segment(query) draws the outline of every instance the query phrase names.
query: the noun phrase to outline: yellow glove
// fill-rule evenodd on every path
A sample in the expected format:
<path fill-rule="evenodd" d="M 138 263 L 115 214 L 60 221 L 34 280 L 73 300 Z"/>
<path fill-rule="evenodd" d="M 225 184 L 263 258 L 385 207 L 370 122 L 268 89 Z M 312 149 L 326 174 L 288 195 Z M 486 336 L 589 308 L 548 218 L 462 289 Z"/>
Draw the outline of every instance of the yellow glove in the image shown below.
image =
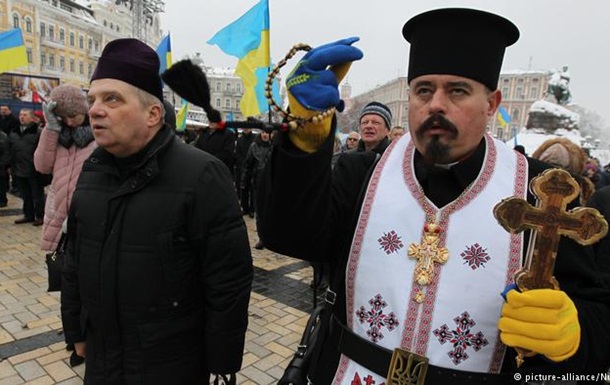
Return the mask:
<path fill-rule="evenodd" d="M 300 61 L 287 78 L 286 82 L 290 111 L 294 115 L 303 119 L 308 119 L 320 114 L 329 108 L 336 107 L 340 112 L 343 108 L 343 103 L 340 99 L 338 85 L 347 73 L 353 61 L 361 59 L 363 55 L 359 49 L 350 45 L 359 39 L 354 37 L 327 44 L 310 50 Z M 295 146 L 304 151 L 310 153 L 315 152 L 327 138 L 330 132 L 333 114 L 327 116 L 315 122 L 309 122 L 303 126 L 289 132 L 289 137 Z"/>
<path fill-rule="evenodd" d="M 558 362 L 568 359 L 575 354 L 579 347 L 581 330 L 575 305 L 565 292 L 558 290 L 538 289 L 521 292 L 513 290 L 508 292 L 498 325 L 502 342 L 508 346 L 526 349 L 545 356 L 553 361 Z"/>

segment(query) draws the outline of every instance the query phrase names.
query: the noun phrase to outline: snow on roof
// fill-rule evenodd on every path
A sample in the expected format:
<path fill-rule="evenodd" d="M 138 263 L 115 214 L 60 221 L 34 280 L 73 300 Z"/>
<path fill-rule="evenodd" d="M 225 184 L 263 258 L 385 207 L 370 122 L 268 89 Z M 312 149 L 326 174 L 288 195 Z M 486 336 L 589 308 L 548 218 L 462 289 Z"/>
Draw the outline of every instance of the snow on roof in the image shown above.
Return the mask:
<path fill-rule="evenodd" d="M 533 75 L 538 74 L 542 74 L 547 75 L 551 73 L 551 71 L 547 70 L 533 70 L 515 69 L 511 69 L 509 70 L 505 70 L 501 72 L 500 76 L 509 75 L 522 75 L 531 74 Z"/>

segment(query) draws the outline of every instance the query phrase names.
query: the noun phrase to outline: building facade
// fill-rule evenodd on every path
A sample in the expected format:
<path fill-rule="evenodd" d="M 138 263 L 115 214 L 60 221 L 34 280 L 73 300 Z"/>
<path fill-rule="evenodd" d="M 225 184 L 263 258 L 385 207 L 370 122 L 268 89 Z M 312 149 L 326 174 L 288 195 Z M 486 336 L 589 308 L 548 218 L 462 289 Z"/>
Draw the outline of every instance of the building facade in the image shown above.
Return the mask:
<path fill-rule="evenodd" d="M 15 28 L 21 28 L 26 48 L 29 65 L 10 72 L 31 76 L 38 76 L 59 78 L 61 83 L 73 84 L 84 89 L 88 88 L 90 77 L 103 48 L 110 40 L 133 36 L 132 23 L 133 16 L 128 2 L 123 2 L 91 0 L 87 1 L 55 0 L 0 0 L 0 32 Z M 162 37 L 158 15 L 154 15 L 150 22 L 145 24 L 145 41 L 155 48 Z"/>
<path fill-rule="evenodd" d="M 506 110 L 510 118 L 508 124 L 504 125 L 496 118 L 490 120 L 488 130 L 491 134 L 501 140 L 506 141 L 513 137 L 519 132 L 521 128 L 526 126 L 528 116 L 528 112 L 533 103 L 544 98 L 552 72 L 550 71 L 532 71 L 512 70 L 501 73 L 498 86 L 502 93 L 502 102 L 500 106 Z"/>

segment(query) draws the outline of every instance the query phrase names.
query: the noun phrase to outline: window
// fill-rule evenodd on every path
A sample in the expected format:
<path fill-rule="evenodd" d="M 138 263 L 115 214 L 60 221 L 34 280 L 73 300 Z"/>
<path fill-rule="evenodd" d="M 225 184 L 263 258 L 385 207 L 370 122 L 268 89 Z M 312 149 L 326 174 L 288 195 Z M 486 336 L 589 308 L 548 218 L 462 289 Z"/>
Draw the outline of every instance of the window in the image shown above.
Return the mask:
<path fill-rule="evenodd" d="M 216 82 L 216 91 L 219 92 L 221 91 L 221 82 Z"/>
<path fill-rule="evenodd" d="M 26 32 L 31 33 L 32 33 L 32 22 L 30 18 L 26 18 L 25 20 Z"/>
<path fill-rule="evenodd" d="M 33 63 L 32 50 L 32 49 L 28 47 L 27 49 L 26 47 L 26 51 L 28 63 Z"/>
<path fill-rule="evenodd" d="M 91 38 L 89 38 L 88 41 L 88 49 L 91 50 L 93 46 L 93 42 Z"/>
<path fill-rule="evenodd" d="M 70 59 L 70 72 L 75 72 L 75 61 L 74 59 Z"/>
<path fill-rule="evenodd" d="M 539 79 L 537 78 L 533 78 L 532 81 L 534 83 L 538 83 L 539 81 Z"/>
<path fill-rule="evenodd" d="M 519 84 L 521 84 L 525 81 L 524 80 L 523 78 L 519 78 L 518 81 Z"/>
<path fill-rule="evenodd" d="M 231 92 L 231 85 L 232 84 L 228 83 L 226 85 L 226 92 Z"/>
<path fill-rule="evenodd" d="M 91 63 L 89 63 L 88 66 L 88 76 L 91 77 L 92 73 L 93 67 Z"/>
<path fill-rule="evenodd" d="M 45 23 L 41 22 L 40 25 L 40 35 L 41 37 L 45 37 L 46 33 L 46 28 Z"/>
<path fill-rule="evenodd" d="M 54 54 L 49 54 L 49 67 L 54 68 L 55 66 L 55 59 Z"/>
<path fill-rule="evenodd" d="M 15 13 L 14 15 L 13 13 L 13 27 L 16 28 L 20 28 L 19 15 Z"/>
<path fill-rule="evenodd" d="M 241 84 L 239 83 L 237 83 L 235 88 L 236 92 L 237 93 L 241 94 Z"/>
<path fill-rule="evenodd" d="M 64 29 L 60 29 L 59 34 L 59 38 L 60 42 L 65 43 L 65 31 Z"/>
<path fill-rule="evenodd" d="M 520 110 L 518 108 L 514 108 L 512 112 L 511 120 L 518 121 L 520 117 Z"/>
<path fill-rule="evenodd" d="M 225 108 L 228 110 L 232 109 L 231 108 L 231 99 L 228 99 L 228 97 L 225 101 Z"/>
<path fill-rule="evenodd" d="M 238 98 L 235 102 L 235 109 L 238 110 L 239 110 L 240 106 L 239 108 L 240 101 Z"/>
<path fill-rule="evenodd" d="M 50 25 L 48 28 L 48 35 L 50 40 L 54 40 L 55 37 L 54 32 L 54 26 Z"/>
<path fill-rule="evenodd" d="M 41 53 L 40 58 L 41 66 L 44 66 L 46 63 L 46 55 L 45 53 Z"/>
<path fill-rule="evenodd" d="M 72 32 L 70 32 L 70 42 L 69 40 L 70 46 L 74 47 L 75 45 L 75 34 Z"/>
<path fill-rule="evenodd" d="M 79 62 L 79 73 L 82 75 L 84 75 L 84 64 L 83 62 Z"/>
<path fill-rule="evenodd" d="M 216 108 L 220 108 L 221 107 L 221 103 L 220 98 L 216 98 Z"/>
<path fill-rule="evenodd" d="M 81 36 L 79 36 L 79 47 L 80 49 L 84 49 L 84 38 L 81 34 Z"/>
<path fill-rule="evenodd" d="M 508 83 L 509 81 L 509 79 L 508 78 L 504 78 L 503 81 L 503 83 Z"/>
<path fill-rule="evenodd" d="M 65 58 L 61 57 L 60 56 L 59 62 L 59 66 L 61 70 L 65 70 Z"/>
<path fill-rule="evenodd" d="M 110 22 L 110 29 L 114 29 L 114 25 L 113 22 Z"/>
<path fill-rule="evenodd" d="M 103 23 L 104 27 L 108 26 L 107 25 L 107 20 L 104 20 Z"/>
<path fill-rule="evenodd" d="M 509 88 L 507 87 L 502 87 L 501 93 L 502 91 L 502 95 L 504 98 L 508 98 L 509 94 Z"/>
<path fill-rule="evenodd" d="M 120 32 L 120 29 L 118 24 L 116 27 L 116 31 L 119 32 Z"/>
<path fill-rule="evenodd" d="M 524 88 L 520 86 L 518 87 L 517 88 L 517 98 L 522 99 L 524 99 L 523 89 Z"/>
<path fill-rule="evenodd" d="M 94 41 L 95 51 L 98 51 L 99 49 L 99 43 L 98 41 Z"/>
<path fill-rule="evenodd" d="M 537 98 L 538 96 L 538 88 L 536 87 L 531 87 L 530 92 L 530 98 Z"/>

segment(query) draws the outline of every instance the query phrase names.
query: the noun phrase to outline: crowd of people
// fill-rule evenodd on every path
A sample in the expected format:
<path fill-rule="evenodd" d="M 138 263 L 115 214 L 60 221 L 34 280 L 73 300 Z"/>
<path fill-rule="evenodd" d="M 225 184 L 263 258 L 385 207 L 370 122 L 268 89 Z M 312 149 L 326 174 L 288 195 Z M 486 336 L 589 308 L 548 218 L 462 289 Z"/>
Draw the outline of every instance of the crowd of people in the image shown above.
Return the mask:
<path fill-rule="evenodd" d="M 42 225 L 41 250 L 52 253 L 62 235 L 68 238 L 61 293 L 61 316 L 73 366 L 86 361 L 85 385 L 194 384 L 211 377 L 217 383 L 234 384 L 242 363 L 253 274 L 252 257 L 244 216 L 255 218 L 259 239 L 254 246 L 312 262 L 315 286 L 327 287 L 325 308 L 298 378 L 283 383 L 344 384 L 381 383 L 406 373 L 391 372 L 391 359 L 426 363 L 426 384 L 513 384 L 514 373 L 599 373 L 610 366 L 610 237 L 588 248 L 566 238 L 559 243 L 554 274 L 561 286 L 558 290 L 542 288 L 520 291 L 512 283 L 526 256 L 531 233 L 509 234 L 497 222 L 492 209 L 503 197 L 516 196 L 537 204 L 527 183 L 552 166 L 568 170 L 581 185 L 580 205 L 590 205 L 610 219 L 610 172 L 569 139 L 550 139 L 530 156 L 491 137 L 485 130 L 503 99 L 497 85 L 504 51 L 519 39 L 519 28 L 501 16 L 473 9 L 447 8 L 423 13 L 408 20 L 401 32 L 410 45 L 408 129 L 393 125 L 391 108 L 373 100 L 361 109 L 357 126 L 340 138 L 333 113 L 319 114 L 341 105 L 337 87 L 353 63 L 364 57 L 352 37 L 309 50 L 286 81 L 292 116 L 299 116 L 299 128 L 285 132 L 228 131 L 212 125 L 187 144 L 175 134 L 175 108 L 164 100 L 157 53 L 138 39 L 117 39 L 105 45 L 86 95 L 77 86 L 58 85 L 42 105 L 42 117 L 26 107 L 15 116 L 8 105 L 0 106 L 0 207 L 7 207 L 7 195 L 14 185 L 23 203 L 23 215 L 14 224 Z M 521 369 L 515 362 L 516 349 L 534 352 Z"/>

